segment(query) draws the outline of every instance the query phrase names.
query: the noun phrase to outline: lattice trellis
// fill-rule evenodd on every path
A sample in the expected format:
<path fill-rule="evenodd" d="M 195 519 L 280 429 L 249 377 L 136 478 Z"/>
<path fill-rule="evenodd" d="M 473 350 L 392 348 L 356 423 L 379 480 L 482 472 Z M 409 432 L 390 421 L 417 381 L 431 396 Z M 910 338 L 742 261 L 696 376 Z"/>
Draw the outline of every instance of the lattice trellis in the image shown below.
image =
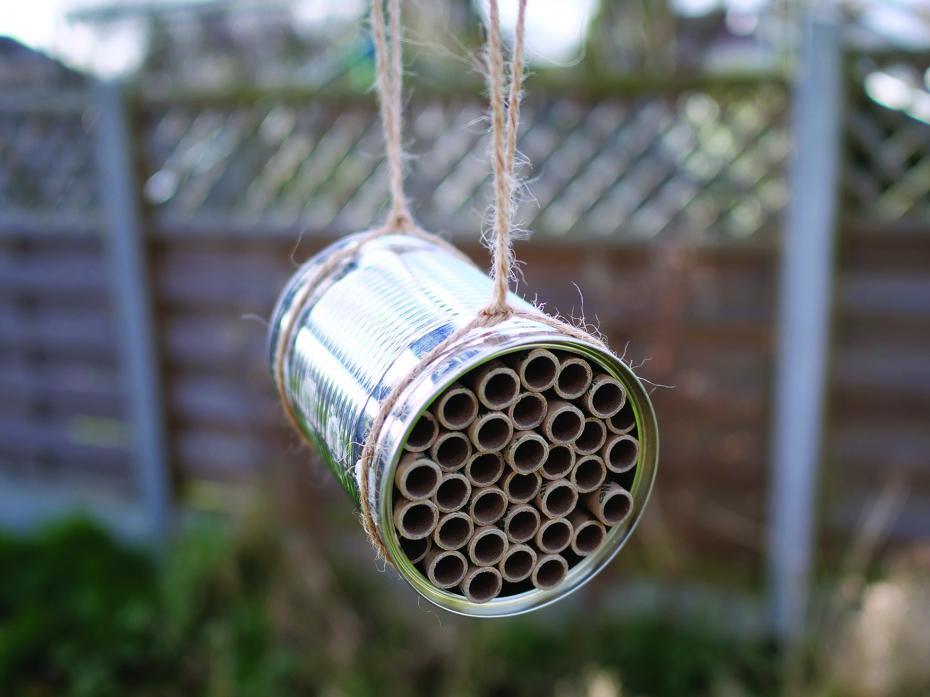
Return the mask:
<path fill-rule="evenodd" d="M 95 207 L 98 195 L 95 172 L 93 142 L 89 120 L 83 111 L 70 109 L 33 111 L 17 110 L 6 112 L 0 106 L 0 211 L 55 212 L 61 214 L 79 214 Z"/>
<path fill-rule="evenodd" d="M 846 119 L 846 160 L 843 179 L 844 209 L 852 218 L 882 221 L 930 221 L 930 123 L 926 120 L 930 110 L 930 96 L 922 82 L 930 67 L 930 58 L 903 57 L 890 54 L 886 56 L 864 56 L 852 63 L 854 84 Z M 891 81 L 900 88 L 909 84 L 913 85 L 910 99 L 906 92 L 892 95 L 896 98 L 886 105 L 880 103 L 862 87 L 877 76 Z"/>
<path fill-rule="evenodd" d="M 635 98 L 540 96 L 527 100 L 519 146 L 532 165 L 524 167 L 529 195 L 520 208 L 522 223 L 536 232 L 557 236 L 644 238 L 673 234 L 699 238 L 747 237 L 771 226 L 786 200 L 783 164 L 790 146 L 785 124 L 786 95 L 782 84 L 764 82 L 710 90 L 644 94 Z M 144 100 L 135 101 L 144 197 L 162 220 L 187 224 L 294 225 L 314 232 L 362 229 L 378 218 L 386 200 L 379 124 L 370 100 L 319 97 L 304 104 L 268 99 L 235 106 L 151 105 Z M 422 222 L 436 229 L 473 236 L 482 223 L 488 179 L 487 137 L 483 103 L 475 99 L 427 96 L 410 104 L 408 138 L 412 155 L 409 187 Z M 0 211 L 73 214 L 91 213 L 98 203 L 91 118 L 81 110 L 0 111 Z"/>
<path fill-rule="evenodd" d="M 781 86 L 766 85 L 750 88 L 732 88 L 717 96 L 697 91 L 673 95 L 651 95 L 628 101 L 617 98 L 589 101 L 564 97 L 527 101 L 519 146 L 530 162 L 530 198 L 520 210 L 527 228 L 550 235 L 649 237 L 674 232 L 697 236 L 749 236 L 764 228 L 786 203 L 782 168 L 789 146 L 784 124 L 786 97 Z M 386 198 L 379 126 L 370 105 L 358 103 L 337 104 L 320 101 L 301 107 L 277 104 L 197 111 L 174 107 L 150 115 L 144 154 L 151 169 L 145 193 L 160 214 L 173 220 L 202 218 L 294 222 L 310 230 L 361 229 L 376 220 Z M 472 235 L 480 224 L 488 175 L 486 126 L 481 102 L 433 98 L 418 101 L 410 108 L 411 176 L 409 185 L 423 222 Z"/>

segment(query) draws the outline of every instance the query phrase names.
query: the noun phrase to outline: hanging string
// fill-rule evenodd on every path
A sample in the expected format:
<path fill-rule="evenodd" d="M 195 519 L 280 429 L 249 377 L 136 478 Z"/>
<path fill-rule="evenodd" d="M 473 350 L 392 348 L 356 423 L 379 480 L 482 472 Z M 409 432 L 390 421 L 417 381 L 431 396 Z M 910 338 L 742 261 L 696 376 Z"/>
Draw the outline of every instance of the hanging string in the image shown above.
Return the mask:
<path fill-rule="evenodd" d="M 514 173 L 519 112 L 522 90 L 524 33 L 526 0 L 520 0 L 511 62 L 509 100 L 504 104 L 504 70 L 497 0 L 490 0 L 488 43 L 488 76 L 492 123 L 492 164 L 494 188 L 494 213 L 491 275 L 492 281 L 492 300 L 484 312 L 488 315 L 508 315 L 513 312 L 507 301 L 507 296 L 514 258 L 511 238 Z"/>
<path fill-rule="evenodd" d="M 418 363 L 392 390 L 382 404 L 366 436 L 356 467 L 359 490 L 361 523 L 379 557 L 390 563 L 390 558 L 375 524 L 370 498 L 371 464 L 381 455 L 376 451 L 382 428 L 404 391 L 441 355 L 474 329 L 493 326 L 511 317 L 520 317 L 547 325 L 571 337 L 607 348 L 600 340 L 582 329 L 536 310 L 514 309 L 507 300 L 513 263 L 512 238 L 512 204 L 520 98 L 522 90 L 526 0 L 520 0 L 512 55 L 508 73 L 510 79 L 508 97 L 504 97 L 505 75 L 497 0 L 489 0 L 488 59 L 488 78 L 491 107 L 492 167 L 494 186 L 494 213 L 491 234 L 491 269 L 492 293 L 488 304 L 470 321 L 453 332 L 421 359 Z M 382 0 L 373 0 L 371 14 L 377 69 L 376 81 L 388 169 L 391 204 L 387 220 L 382 226 L 362 235 L 331 257 L 315 271 L 314 279 L 305 279 L 292 305 L 301 308 L 317 282 L 356 254 L 363 245 L 381 236 L 400 233 L 428 240 L 471 264 L 460 251 L 440 238 L 418 227 L 413 220 L 403 187 L 402 111 L 402 74 L 399 0 L 388 0 L 390 15 L 390 53 L 388 46 Z M 289 334 L 278 340 L 275 361 L 275 379 L 281 400 L 292 425 L 303 434 L 284 388 L 284 358 L 291 338 Z"/>
<path fill-rule="evenodd" d="M 365 244 L 381 236 L 401 233 L 427 240 L 440 246 L 448 252 L 470 263 L 467 257 L 443 239 L 420 228 L 413 219 L 404 189 L 402 133 L 402 82 L 401 17 L 399 0 L 389 0 L 391 38 L 389 51 L 382 0 L 373 0 L 371 18 L 376 60 L 376 75 L 375 84 L 379 99 L 381 124 L 387 164 L 390 205 L 386 221 L 381 225 L 359 236 L 351 243 L 331 255 L 326 262 L 317 268 L 312 279 L 308 278 L 300 285 L 293 301 L 293 307 L 302 307 L 310 293 L 316 286 L 316 280 L 326 277 L 358 252 Z M 274 380 L 288 420 L 299 434 L 303 432 L 285 389 L 284 363 L 287 349 L 291 342 L 294 323 L 285 324 L 283 335 L 277 341 L 274 362 Z"/>
<path fill-rule="evenodd" d="M 386 226 L 398 230 L 404 230 L 412 227 L 412 218 L 404 189 L 404 157 L 402 139 L 402 65 L 401 42 L 401 13 L 399 0 L 389 0 L 390 20 L 390 47 L 385 36 L 384 10 L 381 0 L 375 0 L 372 4 L 371 18 L 376 60 L 376 82 L 387 164 L 391 206 Z"/>

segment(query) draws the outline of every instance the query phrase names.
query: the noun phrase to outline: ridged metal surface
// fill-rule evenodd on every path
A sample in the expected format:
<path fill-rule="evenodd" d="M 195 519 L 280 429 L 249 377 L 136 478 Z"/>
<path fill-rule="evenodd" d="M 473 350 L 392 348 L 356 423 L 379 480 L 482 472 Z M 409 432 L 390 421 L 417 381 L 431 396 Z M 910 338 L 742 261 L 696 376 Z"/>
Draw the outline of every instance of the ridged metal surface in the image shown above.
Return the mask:
<path fill-rule="evenodd" d="M 381 431 L 376 458 L 369 470 L 369 503 L 383 540 L 401 574 L 428 599 L 452 611 L 474 615 L 495 616 L 513 614 L 546 604 L 583 583 L 612 557 L 635 525 L 654 478 L 658 442 L 654 416 L 645 392 L 628 367 L 595 345 L 568 338 L 543 323 L 513 318 L 494 327 L 472 331 L 434 361 L 400 396 Z M 603 550 L 572 569 L 563 584 L 547 591 L 536 590 L 478 605 L 455 594 L 435 589 L 402 554 L 390 517 L 393 472 L 407 436 L 420 413 L 450 384 L 470 369 L 501 354 L 538 345 L 575 351 L 598 363 L 628 386 L 642 436 L 641 464 L 632 491 L 637 509 L 628 524 L 616 527 Z M 490 282 L 483 270 L 428 241 L 404 236 L 388 236 L 372 241 L 324 279 L 317 278 L 319 267 L 353 238 L 347 238 L 325 249 L 299 269 L 283 292 L 273 317 L 269 346 L 272 364 L 277 344 L 293 322 L 284 356 L 283 374 L 287 397 L 302 427 L 347 492 L 358 502 L 359 488 L 355 465 L 369 429 L 387 395 L 428 353 L 459 327 L 469 322 L 488 301 Z M 294 302 L 298 292 L 307 284 L 316 284 L 300 307 Z M 528 308 L 524 301 L 512 294 L 511 303 Z"/>

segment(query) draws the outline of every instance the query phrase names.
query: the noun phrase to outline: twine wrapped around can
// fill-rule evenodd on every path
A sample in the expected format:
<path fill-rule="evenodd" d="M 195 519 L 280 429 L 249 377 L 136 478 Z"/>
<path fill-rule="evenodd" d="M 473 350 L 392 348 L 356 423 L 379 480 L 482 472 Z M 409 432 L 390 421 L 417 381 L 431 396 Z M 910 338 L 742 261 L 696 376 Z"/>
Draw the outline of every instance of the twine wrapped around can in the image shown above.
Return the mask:
<path fill-rule="evenodd" d="M 402 191 L 400 136 L 399 1 L 390 0 L 392 59 L 388 61 L 381 0 L 375 0 L 372 14 L 392 197 L 391 213 L 385 226 L 343 238 L 315 255 L 296 272 L 280 296 L 272 318 L 269 345 L 271 371 L 288 416 L 321 455 L 348 494 L 360 505 L 363 525 L 377 551 L 424 597 L 446 610 L 474 616 L 504 616 L 535 609 L 569 593 L 597 573 L 619 550 L 640 518 L 655 477 L 658 449 L 657 422 L 646 391 L 629 367 L 594 336 L 544 314 L 509 291 L 509 209 L 520 86 L 525 0 L 521 0 L 508 106 L 504 110 L 501 51 L 496 2 L 492 0 L 489 44 L 496 209 L 493 272 L 490 278 L 453 247 L 414 225 Z M 639 443 L 635 464 L 618 484 L 630 499 L 630 513 L 607 530 L 600 546 L 569 559 L 554 553 L 539 554 L 531 573 L 504 573 L 495 567 L 505 559 L 515 518 L 504 515 L 514 492 L 475 478 L 477 470 L 499 472 L 501 486 L 510 471 L 499 471 L 500 459 L 518 462 L 503 446 L 525 443 L 539 451 L 518 461 L 529 477 L 548 490 L 558 483 L 546 477 L 549 451 L 542 433 L 560 431 L 550 418 L 524 416 L 523 425 L 541 423 L 536 432 L 513 428 L 515 403 L 557 404 L 555 411 L 583 419 L 582 411 L 564 400 L 565 396 L 591 400 L 592 370 L 599 376 L 594 384 L 616 385 L 625 397 L 623 407 Z M 464 517 L 467 510 L 486 545 L 501 543 L 501 549 L 490 555 L 456 547 L 458 537 L 440 523 Z M 439 483 L 455 472 L 462 494 L 437 501 Z M 561 388 L 552 375 L 535 374 L 527 362 L 537 357 L 565 378 Z M 508 430 L 497 444 L 490 429 L 482 435 L 478 427 L 498 419 Z M 504 374 L 511 392 L 493 392 L 490 374 Z M 579 365 L 586 372 L 577 396 L 567 383 Z M 501 507 L 477 514 L 477 497 Z M 560 479 L 571 492 L 571 511 L 579 500 L 575 485 Z M 592 514 L 602 520 L 601 502 L 594 494 Z M 460 555 L 487 565 L 464 568 Z M 571 524 L 565 521 L 565 546 L 571 541 Z M 462 398 L 458 409 L 448 405 L 455 394 Z M 552 384 L 555 392 L 530 388 Z M 484 452 L 499 452 L 500 456 L 480 457 Z M 462 538 L 473 542 L 473 528 Z M 514 586 L 514 577 L 531 579 Z"/>

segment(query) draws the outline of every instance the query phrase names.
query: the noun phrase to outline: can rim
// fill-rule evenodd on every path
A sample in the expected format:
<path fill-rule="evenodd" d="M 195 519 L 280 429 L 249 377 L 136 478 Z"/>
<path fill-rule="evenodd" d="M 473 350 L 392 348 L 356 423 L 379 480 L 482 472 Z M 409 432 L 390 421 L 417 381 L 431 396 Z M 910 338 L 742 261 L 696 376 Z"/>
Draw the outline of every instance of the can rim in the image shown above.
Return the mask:
<path fill-rule="evenodd" d="M 478 352 L 467 360 L 452 367 L 438 380 L 435 370 L 427 370 L 404 391 L 393 409 L 393 416 L 405 427 L 382 433 L 376 451 L 381 453 L 381 467 L 371 469 L 379 472 L 376 525 L 392 561 L 401 575 L 422 596 L 435 605 L 453 613 L 473 617 L 507 617 L 539 609 L 571 594 L 600 572 L 620 551 L 641 520 L 657 474 L 659 444 L 657 422 L 651 401 L 641 382 L 629 366 L 617 357 L 596 344 L 564 335 L 547 326 L 520 318 L 511 318 L 497 327 L 512 323 L 520 329 L 494 344 L 493 350 Z M 592 360 L 626 387 L 640 436 L 640 451 L 630 492 L 633 498 L 633 510 L 626 522 L 611 529 L 601 548 L 571 568 L 562 582 L 551 589 L 532 589 L 515 595 L 497 598 L 485 603 L 475 603 L 458 594 L 436 588 L 409 560 L 403 551 L 392 520 L 393 479 L 402 451 L 401 447 L 419 417 L 445 389 L 475 367 L 506 354 L 538 347 L 568 351 Z M 486 330 L 466 337 L 454 347 L 457 352 L 465 346 L 480 348 L 490 337 Z M 433 363 L 440 370 L 448 355 L 437 356 Z"/>

